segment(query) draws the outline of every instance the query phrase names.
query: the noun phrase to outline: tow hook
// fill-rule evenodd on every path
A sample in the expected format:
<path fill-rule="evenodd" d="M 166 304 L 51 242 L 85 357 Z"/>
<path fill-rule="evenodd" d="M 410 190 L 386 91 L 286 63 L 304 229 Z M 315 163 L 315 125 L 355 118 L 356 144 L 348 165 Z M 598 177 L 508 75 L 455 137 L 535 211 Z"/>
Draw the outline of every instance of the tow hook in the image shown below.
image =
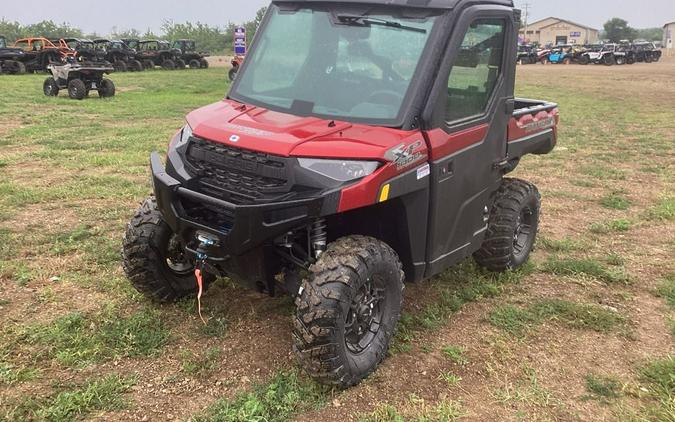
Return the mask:
<path fill-rule="evenodd" d="M 208 234 L 201 232 L 197 232 L 197 238 L 199 244 L 196 250 L 196 254 L 195 277 L 198 289 L 197 293 L 198 311 L 199 316 L 205 326 L 207 322 L 202 315 L 201 308 L 201 298 L 203 291 L 203 273 L 207 260 L 209 259 L 208 254 L 209 249 L 219 245 L 218 239 L 210 236 Z"/>

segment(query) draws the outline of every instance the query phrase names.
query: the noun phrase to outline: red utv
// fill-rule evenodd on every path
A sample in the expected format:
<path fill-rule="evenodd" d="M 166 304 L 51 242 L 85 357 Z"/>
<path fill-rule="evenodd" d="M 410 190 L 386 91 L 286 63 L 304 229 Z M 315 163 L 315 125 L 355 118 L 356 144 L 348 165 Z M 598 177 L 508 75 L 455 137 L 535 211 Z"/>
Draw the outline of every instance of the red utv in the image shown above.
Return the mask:
<path fill-rule="evenodd" d="M 15 41 L 14 47 L 23 50 L 24 53 L 20 59 L 28 72 L 47 71 L 49 64 L 63 64 L 70 58 L 74 59 L 76 54 L 74 50 L 70 49 L 65 43 L 56 45 L 46 38 L 23 38 Z"/>
<path fill-rule="evenodd" d="M 189 113 L 183 128 L 171 139 L 165 162 L 154 152 L 150 160 L 155 195 L 146 200 L 129 223 L 123 245 L 124 269 L 133 286 L 150 298 L 164 303 L 202 291 L 218 276 L 227 276 L 270 296 L 282 290 L 294 297 L 297 309 L 293 322 L 294 349 L 305 369 L 319 381 L 343 387 L 353 386 L 372 373 L 385 357 L 400 315 L 404 284 L 430 278 L 469 257 L 492 272 L 515 270 L 527 261 L 536 238 L 541 202 L 536 186 L 526 181 L 507 177 L 527 154 L 548 154 L 556 145 L 557 106 L 549 102 L 514 98 L 515 62 L 520 15 L 509 0 L 435 0 L 396 3 L 388 0 L 334 1 L 274 0 L 268 10 L 251 49 L 225 99 Z"/>

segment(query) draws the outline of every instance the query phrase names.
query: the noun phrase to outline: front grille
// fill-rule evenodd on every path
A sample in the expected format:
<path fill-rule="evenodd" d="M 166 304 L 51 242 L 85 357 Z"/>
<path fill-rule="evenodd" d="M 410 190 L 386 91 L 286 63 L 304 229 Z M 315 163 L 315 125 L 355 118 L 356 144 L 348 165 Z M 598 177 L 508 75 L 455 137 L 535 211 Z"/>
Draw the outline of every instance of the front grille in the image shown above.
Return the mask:
<path fill-rule="evenodd" d="M 291 189 L 286 158 L 236 148 L 198 138 L 192 137 L 186 153 L 187 168 L 193 177 L 197 177 L 199 190 L 203 193 L 237 204 L 248 204 L 261 201 L 276 200 L 288 193 Z"/>

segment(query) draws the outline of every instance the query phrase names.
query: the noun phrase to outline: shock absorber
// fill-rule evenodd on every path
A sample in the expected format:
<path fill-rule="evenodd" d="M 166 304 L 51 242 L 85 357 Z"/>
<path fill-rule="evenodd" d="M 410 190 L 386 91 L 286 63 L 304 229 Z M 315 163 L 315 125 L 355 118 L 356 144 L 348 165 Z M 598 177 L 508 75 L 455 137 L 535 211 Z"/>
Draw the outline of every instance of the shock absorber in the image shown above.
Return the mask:
<path fill-rule="evenodd" d="M 314 258 L 318 259 L 322 253 L 326 250 L 327 242 L 327 233 L 326 229 L 327 225 L 324 219 L 316 219 L 311 226 L 310 238 L 313 249 Z"/>

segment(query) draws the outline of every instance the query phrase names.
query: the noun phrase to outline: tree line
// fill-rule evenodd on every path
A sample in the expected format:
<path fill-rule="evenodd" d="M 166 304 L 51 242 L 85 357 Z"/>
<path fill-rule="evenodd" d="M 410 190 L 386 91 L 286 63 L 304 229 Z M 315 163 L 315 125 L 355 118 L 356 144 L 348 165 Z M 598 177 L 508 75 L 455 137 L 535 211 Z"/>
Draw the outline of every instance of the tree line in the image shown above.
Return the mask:
<path fill-rule="evenodd" d="M 638 29 L 632 28 L 626 20 L 618 18 L 612 18 L 604 24 L 604 30 L 600 37 L 609 40 L 610 42 L 617 43 L 623 40 L 631 40 L 641 39 L 649 41 L 661 41 L 663 38 L 663 30 L 660 28 L 654 28 Z"/>
<path fill-rule="evenodd" d="M 230 23 L 223 27 L 209 25 L 199 22 L 193 22 L 177 23 L 166 19 L 161 26 L 159 35 L 149 30 L 142 32 L 136 29 L 120 30 L 114 26 L 109 34 L 85 33 L 80 29 L 67 23 L 57 24 L 50 20 L 46 20 L 35 24 L 23 25 L 18 22 L 0 19 L 0 35 L 5 36 L 10 44 L 16 39 L 28 37 L 62 38 L 66 37 L 79 38 L 107 38 L 118 39 L 122 38 L 163 39 L 169 40 L 182 39 L 194 39 L 198 49 L 214 54 L 230 54 L 233 49 L 233 41 L 234 31 L 238 24 Z M 267 9 L 263 7 L 257 11 L 254 19 L 243 24 L 247 31 L 247 36 L 250 41 L 255 33 Z"/>

